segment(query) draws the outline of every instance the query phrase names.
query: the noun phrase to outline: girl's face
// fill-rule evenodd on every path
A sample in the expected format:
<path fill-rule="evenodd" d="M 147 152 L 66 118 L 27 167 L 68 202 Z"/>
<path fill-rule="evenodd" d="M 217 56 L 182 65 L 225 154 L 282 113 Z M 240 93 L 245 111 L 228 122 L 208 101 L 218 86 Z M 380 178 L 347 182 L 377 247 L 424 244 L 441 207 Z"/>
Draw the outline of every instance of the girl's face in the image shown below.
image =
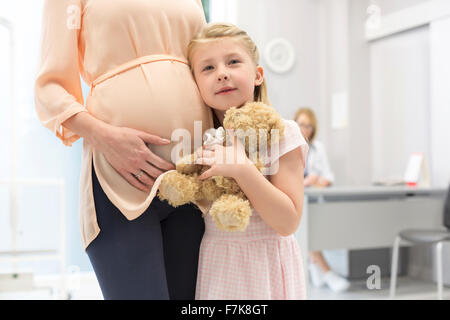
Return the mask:
<path fill-rule="evenodd" d="M 263 80 L 263 70 L 261 66 L 256 66 L 246 49 L 237 41 L 230 38 L 223 38 L 218 40 L 207 43 L 199 44 L 194 49 L 191 60 L 195 78 L 201 95 L 206 104 L 215 109 L 222 110 L 227 110 L 233 106 L 240 107 L 249 101 L 253 101 L 254 95 L 254 87 L 262 84 Z"/>
<path fill-rule="evenodd" d="M 301 113 L 303 114 L 300 114 L 296 121 L 300 127 L 302 134 L 305 137 L 309 140 L 310 140 L 313 130 L 313 127 L 311 119 L 305 113 Z"/>

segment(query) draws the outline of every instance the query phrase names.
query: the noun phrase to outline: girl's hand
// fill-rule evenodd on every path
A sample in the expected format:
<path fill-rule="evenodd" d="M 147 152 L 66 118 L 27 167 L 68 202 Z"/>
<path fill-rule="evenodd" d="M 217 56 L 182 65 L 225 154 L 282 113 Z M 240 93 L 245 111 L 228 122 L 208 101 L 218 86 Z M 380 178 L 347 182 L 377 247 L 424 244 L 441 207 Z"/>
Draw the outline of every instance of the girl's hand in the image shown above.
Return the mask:
<path fill-rule="evenodd" d="M 200 181 L 206 179 L 212 176 L 221 176 L 234 178 L 238 175 L 240 171 L 254 165 L 246 155 L 245 148 L 239 140 L 234 136 L 232 128 L 227 130 L 231 143 L 229 146 L 224 146 L 217 144 L 208 146 L 204 146 L 196 152 L 197 157 L 196 164 L 199 164 L 211 166 L 211 168 L 206 171 L 201 175 L 199 177 Z"/>

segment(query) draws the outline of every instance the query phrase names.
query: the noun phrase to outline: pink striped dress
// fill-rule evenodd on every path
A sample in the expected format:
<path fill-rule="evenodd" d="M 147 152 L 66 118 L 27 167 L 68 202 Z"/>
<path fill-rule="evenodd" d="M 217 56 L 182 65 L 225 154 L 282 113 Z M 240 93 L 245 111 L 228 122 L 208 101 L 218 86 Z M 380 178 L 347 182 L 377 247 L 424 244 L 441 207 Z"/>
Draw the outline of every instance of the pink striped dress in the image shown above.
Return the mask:
<path fill-rule="evenodd" d="M 196 299 L 201 300 L 287 300 L 293 300 L 306 299 L 305 281 L 301 251 L 295 235 L 282 236 L 277 233 L 263 221 L 254 209 L 246 232 L 230 232 L 222 231 L 217 228 L 209 214 L 205 214 L 205 233 L 201 243 L 196 290 Z M 301 147 L 304 165 L 308 148 L 297 124 L 291 120 L 285 120 L 285 134 L 279 145 L 278 157 L 270 159 L 272 163 L 288 152 Z M 207 207 L 198 205 L 203 211 L 207 211 Z"/>

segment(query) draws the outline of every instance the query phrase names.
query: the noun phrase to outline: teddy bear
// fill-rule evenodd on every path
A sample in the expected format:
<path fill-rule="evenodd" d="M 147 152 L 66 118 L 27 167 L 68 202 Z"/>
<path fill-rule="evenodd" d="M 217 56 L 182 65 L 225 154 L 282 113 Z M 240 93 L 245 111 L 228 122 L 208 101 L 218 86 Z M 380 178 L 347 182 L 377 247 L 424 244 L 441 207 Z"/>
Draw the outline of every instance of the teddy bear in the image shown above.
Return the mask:
<path fill-rule="evenodd" d="M 210 168 L 209 166 L 195 163 L 198 157 L 195 152 L 181 158 L 176 164 L 176 169 L 167 173 L 163 178 L 159 187 L 158 194 L 159 199 L 164 200 L 174 207 L 203 200 L 211 201 L 209 213 L 218 228 L 225 231 L 246 231 L 252 212 L 251 204 L 237 183 L 232 177 L 214 176 L 204 180 L 197 179 L 201 174 Z M 284 133 L 284 122 L 274 108 L 261 102 L 250 102 L 239 108 L 233 107 L 227 110 L 224 117 L 223 126 L 216 129 L 212 128 L 206 131 L 203 137 L 203 145 L 220 144 L 226 146 L 230 143 L 225 129 L 233 129 L 236 136 L 245 148 L 246 154 L 261 173 L 265 166 L 265 162 L 261 155 L 266 155 L 271 145 L 279 142 Z"/>

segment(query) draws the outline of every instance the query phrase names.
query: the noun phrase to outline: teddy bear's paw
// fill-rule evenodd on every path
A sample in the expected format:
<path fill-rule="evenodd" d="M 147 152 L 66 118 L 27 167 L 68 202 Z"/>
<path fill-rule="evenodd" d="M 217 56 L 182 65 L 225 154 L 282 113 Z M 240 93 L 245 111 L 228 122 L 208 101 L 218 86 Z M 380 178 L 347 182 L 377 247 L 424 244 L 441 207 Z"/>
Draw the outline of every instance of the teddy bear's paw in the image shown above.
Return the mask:
<path fill-rule="evenodd" d="M 196 158 L 195 154 L 190 154 L 180 159 L 176 164 L 176 170 L 180 173 L 188 175 L 191 175 L 195 173 L 199 173 L 203 166 L 204 165 L 201 165 L 195 164 Z"/>
<path fill-rule="evenodd" d="M 226 194 L 222 196 L 213 203 L 209 212 L 218 228 L 225 231 L 245 231 L 248 225 L 252 212 L 249 201 L 241 198 L 235 195 Z"/>
<path fill-rule="evenodd" d="M 201 197 L 205 199 L 210 201 L 214 201 L 218 199 L 220 196 L 224 194 L 224 189 L 216 185 L 216 183 L 212 176 L 212 178 L 204 179 L 201 185 Z"/>
<path fill-rule="evenodd" d="M 176 171 L 174 171 L 166 174 L 162 180 L 159 189 L 158 195 L 159 199 L 163 200 L 167 200 L 171 206 L 176 207 L 196 200 L 198 194 L 200 190 L 200 185 L 199 181 L 196 176 L 190 176 L 184 175 Z"/>
<path fill-rule="evenodd" d="M 235 179 L 229 177 L 219 176 L 213 176 L 212 178 L 217 186 L 224 190 L 225 193 L 230 194 L 235 194 L 239 193 L 241 189 L 235 180 Z"/>

